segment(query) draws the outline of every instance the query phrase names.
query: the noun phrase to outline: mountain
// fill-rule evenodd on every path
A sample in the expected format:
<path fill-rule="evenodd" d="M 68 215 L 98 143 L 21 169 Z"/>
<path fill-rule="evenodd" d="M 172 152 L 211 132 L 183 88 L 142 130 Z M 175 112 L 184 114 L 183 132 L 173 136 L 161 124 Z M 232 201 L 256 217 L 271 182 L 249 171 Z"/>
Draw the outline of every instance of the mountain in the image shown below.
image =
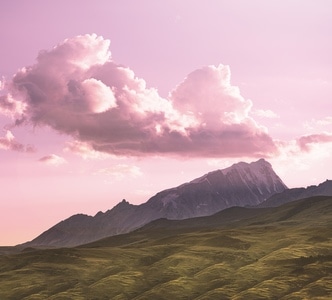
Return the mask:
<path fill-rule="evenodd" d="M 256 207 L 231 207 L 208 216 L 179 220 L 171 220 L 164 218 L 155 220 L 129 233 L 104 238 L 94 242 L 78 246 L 80 248 L 92 248 L 107 247 L 128 246 L 132 244 L 153 239 L 162 240 L 169 236 L 177 236 L 182 234 L 202 232 L 209 232 L 209 230 L 217 230 L 223 228 L 219 231 L 242 228 L 267 227 L 273 228 L 277 225 L 292 226 L 296 224 L 309 228 L 312 223 L 319 224 L 320 222 L 326 226 L 331 227 L 332 196 L 315 196 L 303 199 L 295 200 L 290 203 L 283 204 L 277 207 L 268 207 L 264 208 Z"/>
<path fill-rule="evenodd" d="M 37 246 L 52 247 L 74 246 L 94 241 L 104 237 L 129 232 L 157 219 L 164 218 L 177 220 L 210 215 L 232 206 L 253 206 L 259 204 L 274 194 L 284 191 L 287 187 L 273 170 L 271 164 L 264 160 L 264 158 L 250 164 L 242 162 L 235 164 L 228 168 L 211 172 L 201 177 L 179 186 L 159 192 L 145 203 L 138 205 L 133 205 L 124 200 L 105 213 L 100 212 L 93 217 L 81 214 L 75 215 L 57 224 L 30 242 L 26 243 L 25 246 L 33 247 Z"/>
<path fill-rule="evenodd" d="M 160 217 L 165 217 L 169 219 L 182 219 L 210 215 L 216 212 L 232 206 L 238 206 L 257 205 L 273 194 L 283 191 L 287 188 L 281 180 L 276 174 L 269 163 L 262 159 L 249 164 L 241 162 L 223 170 L 218 170 L 207 174 L 190 182 L 175 188 L 163 191 L 151 198 L 147 203 L 157 211 L 163 212 Z"/>
<path fill-rule="evenodd" d="M 285 189 L 283 192 L 273 195 L 265 201 L 259 204 L 258 207 L 276 207 L 289 202 L 310 197 L 315 196 L 332 196 L 332 180 L 327 180 L 317 186 L 315 185 L 309 186 L 306 188 L 299 188 Z"/>
<path fill-rule="evenodd" d="M 110 237 L 73 248 L 41 249 L 26 249 L 20 253 L 0 255 L 0 299 L 174 299 L 331 299 L 332 275 L 332 197 L 320 196 L 295 201 L 278 207 L 262 208 L 231 207 L 211 216 L 180 220 L 158 219 L 130 233 Z"/>

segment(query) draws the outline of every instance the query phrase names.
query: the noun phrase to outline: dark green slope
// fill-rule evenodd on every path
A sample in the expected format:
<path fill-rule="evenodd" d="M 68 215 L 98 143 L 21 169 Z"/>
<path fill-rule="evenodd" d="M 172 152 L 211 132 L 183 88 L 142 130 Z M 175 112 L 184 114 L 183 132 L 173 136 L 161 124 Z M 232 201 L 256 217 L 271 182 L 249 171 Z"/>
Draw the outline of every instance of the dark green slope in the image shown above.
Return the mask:
<path fill-rule="evenodd" d="M 160 219 L 153 221 L 139 229 L 130 233 L 106 238 L 80 247 L 104 247 L 121 246 L 133 243 L 137 241 L 141 243 L 144 240 L 157 239 L 161 237 L 176 235 L 183 233 L 197 232 L 205 230 L 218 229 L 235 228 L 247 226 L 263 225 L 270 226 L 276 223 L 279 225 L 287 225 L 300 223 L 304 221 L 308 227 L 312 222 L 317 223 L 317 219 L 325 220 L 327 218 L 332 218 L 332 208 L 331 197 L 325 196 L 319 196 L 295 201 L 275 208 L 255 208 L 233 207 L 224 210 L 211 216 L 194 218 L 182 220 L 176 220 Z"/>
<path fill-rule="evenodd" d="M 233 208 L 219 213 L 213 216 L 180 221 L 157 220 L 134 232 L 101 240 L 82 247 L 32 251 L 14 255 L 0 256 L 0 299 L 244 299 L 331 299 L 332 293 L 332 197 L 314 197 L 293 202 L 277 208 L 257 209 Z"/>

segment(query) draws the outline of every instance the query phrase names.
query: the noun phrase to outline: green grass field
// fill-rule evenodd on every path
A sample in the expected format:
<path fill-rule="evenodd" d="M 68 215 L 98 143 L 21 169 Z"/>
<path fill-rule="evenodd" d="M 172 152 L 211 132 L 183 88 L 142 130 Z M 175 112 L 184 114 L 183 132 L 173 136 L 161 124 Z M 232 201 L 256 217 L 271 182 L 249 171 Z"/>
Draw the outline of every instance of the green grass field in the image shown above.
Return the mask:
<path fill-rule="evenodd" d="M 75 248 L 40 250 L 27 249 L 18 254 L 0 255 L 0 299 L 241 299 L 332 299 L 332 197 L 315 197 L 315 198 L 298 201 L 274 209 L 264 210 L 258 215 L 252 217 L 244 211 L 238 221 L 227 224 L 218 225 L 218 217 L 222 218 L 222 213 L 210 217 L 181 221 L 157 221 L 137 231 L 124 235 L 109 238 L 87 245 Z"/>

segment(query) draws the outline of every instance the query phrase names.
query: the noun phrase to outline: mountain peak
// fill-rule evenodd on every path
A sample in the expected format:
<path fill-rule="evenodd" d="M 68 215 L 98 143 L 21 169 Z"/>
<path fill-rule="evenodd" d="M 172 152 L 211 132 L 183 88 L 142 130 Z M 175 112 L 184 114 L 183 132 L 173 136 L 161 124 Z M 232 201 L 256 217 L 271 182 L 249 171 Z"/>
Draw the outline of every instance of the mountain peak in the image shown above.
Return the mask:
<path fill-rule="evenodd" d="M 282 191 L 288 188 L 282 181 L 279 177 L 274 171 L 270 163 L 264 159 L 258 159 L 260 160 L 251 163 L 241 162 L 235 164 L 225 169 L 221 170 L 221 171 L 225 176 L 233 174 L 233 177 L 237 177 L 237 180 L 256 185 L 259 189 L 263 184 L 270 192 L 270 187 L 277 192 L 278 190 Z"/>
<path fill-rule="evenodd" d="M 166 211 L 166 215 L 162 216 L 171 219 L 181 219 L 207 215 L 232 206 L 238 206 L 257 205 L 272 195 L 281 192 L 288 188 L 274 171 L 270 163 L 264 159 L 260 159 L 252 163 L 240 162 L 225 169 L 213 171 L 189 182 L 172 189 L 161 192 L 150 199 L 147 203 L 152 203 L 161 210 Z"/>
<path fill-rule="evenodd" d="M 164 218 L 177 220 L 201 216 L 211 215 L 224 209 L 234 206 L 253 206 L 259 204 L 275 193 L 279 193 L 287 188 L 274 171 L 270 163 L 263 159 L 251 163 L 241 162 L 228 168 L 211 172 L 190 182 L 160 192 L 141 205 L 133 205 L 124 199 L 105 213 L 98 213 L 95 217 L 83 218 L 82 224 L 74 223 L 69 219 L 60 225 L 55 225 L 51 232 L 47 233 L 47 239 L 36 238 L 30 245 L 40 245 L 57 246 L 74 246 L 108 236 L 128 232 L 140 227 L 155 219 Z"/>
<path fill-rule="evenodd" d="M 124 199 L 120 202 L 115 206 L 114 206 L 112 210 L 116 208 L 120 209 L 118 208 L 125 209 L 129 207 L 133 205 L 131 204 L 126 200 Z"/>
<path fill-rule="evenodd" d="M 252 168 L 267 167 L 272 169 L 272 165 L 267 161 L 263 158 L 262 158 L 258 160 L 253 162 L 248 163 L 246 162 L 239 162 L 234 164 L 229 167 L 222 170 L 224 172 L 226 172 L 232 169 L 241 168 L 246 168 L 244 167 Z"/>
<path fill-rule="evenodd" d="M 263 158 L 261 158 L 255 162 L 251 162 L 254 163 L 261 163 L 271 165 L 270 163 Z"/>

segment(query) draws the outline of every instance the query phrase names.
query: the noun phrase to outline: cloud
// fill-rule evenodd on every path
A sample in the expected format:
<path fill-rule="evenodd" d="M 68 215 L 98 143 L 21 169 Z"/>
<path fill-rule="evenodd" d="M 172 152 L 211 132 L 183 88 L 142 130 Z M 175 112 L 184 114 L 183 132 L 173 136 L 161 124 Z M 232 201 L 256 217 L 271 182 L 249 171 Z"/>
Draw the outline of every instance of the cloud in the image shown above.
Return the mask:
<path fill-rule="evenodd" d="M 0 149 L 7 150 L 11 150 L 21 152 L 29 152 L 27 153 L 35 152 L 35 150 L 33 146 L 29 145 L 25 145 L 17 141 L 11 131 L 7 130 L 5 135 L 4 137 L 0 137 Z"/>
<path fill-rule="evenodd" d="M 0 98 L 0 109 L 16 116 L 16 125 L 31 123 L 34 126 L 48 126 L 61 133 L 71 135 L 75 141 L 88 145 L 94 151 L 118 155 L 132 155 L 136 156 L 153 155 L 206 156 L 210 157 L 269 156 L 277 151 L 276 146 L 264 127 L 260 126 L 249 115 L 252 105 L 251 101 L 243 98 L 238 88 L 230 84 L 230 68 L 224 65 L 203 67 L 189 74 L 170 94 L 168 99 L 162 98 L 154 88 L 148 88 L 144 80 L 136 77 L 132 70 L 112 61 L 109 47 L 110 41 L 92 34 L 67 39 L 49 51 L 41 51 L 34 65 L 21 69 L 6 86 L 7 93 Z"/>
<path fill-rule="evenodd" d="M 87 143 L 79 141 L 72 141 L 67 143 L 67 145 L 64 149 L 65 152 L 70 152 L 80 156 L 84 159 L 105 159 L 110 157 L 110 155 L 106 153 L 95 151 L 89 143 Z"/>
<path fill-rule="evenodd" d="M 317 129 L 315 128 L 324 128 L 331 127 L 332 125 L 332 116 L 327 116 L 327 117 L 320 119 L 311 119 L 311 120 L 304 123 L 304 127 L 308 130 L 313 131 Z"/>
<path fill-rule="evenodd" d="M 252 106 L 252 101 L 243 99 L 237 86 L 231 86 L 230 77 L 231 75 L 229 66 L 220 65 L 218 66 L 209 66 L 196 70 L 188 75 L 171 93 L 171 99 L 176 109 L 183 113 L 194 113 L 195 116 L 198 117 L 201 124 L 208 128 L 218 128 L 221 123 L 226 124 L 238 124 L 244 121 L 248 118 L 248 113 Z"/>
<path fill-rule="evenodd" d="M 0 96 L 0 113 L 12 117 L 18 116 L 22 116 L 27 106 L 27 104 L 22 101 L 14 99 L 12 94 L 6 94 L 8 95 L 4 95 Z M 19 95 L 16 96 L 19 97 Z"/>
<path fill-rule="evenodd" d="M 327 116 L 329 117 L 326 117 L 322 119 L 316 121 L 317 123 L 318 124 L 322 126 L 332 125 L 332 116 Z"/>
<path fill-rule="evenodd" d="M 66 160 L 63 158 L 54 154 L 50 154 L 50 155 L 45 156 L 39 159 L 38 161 L 44 163 L 48 165 L 54 166 L 58 166 L 66 163 Z"/>
<path fill-rule="evenodd" d="M 137 178 L 138 177 L 142 175 L 142 173 L 139 167 L 125 164 L 119 164 L 108 168 L 104 168 L 97 171 L 95 174 L 100 174 L 108 176 L 116 179 L 117 180 L 121 180 L 127 177 Z"/>
<path fill-rule="evenodd" d="M 297 140 L 297 142 L 299 146 L 301 151 L 310 151 L 310 147 L 314 144 L 331 143 L 332 141 L 332 134 L 327 133 L 323 133 L 321 134 L 315 134 L 304 136 L 303 136 Z"/>
<path fill-rule="evenodd" d="M 251 114 L 255 116 L 266 118 L 272 119 L 279 118 L 279 117 L 276 113 L 271 110 L 256 109 L 252 111 Z"/>
<path fill-rule="evenodd" d="M 279 149 L 279 155 L 274 157 L 269 160 L 281 178 L 288 178 L 286 184 L 290 187 L 298 187 L 306 185 L 318 184 L 330 176 L 332 152 L 332 142 L 325 142 L 323 146 L 316 138 L 316 142 L 311 143 L 307 143 L 305 147 L 301 149 L 299 139 L 285 142 L 280 142 Z M 304 142 L 303 138 L 301 141 Z"/>

